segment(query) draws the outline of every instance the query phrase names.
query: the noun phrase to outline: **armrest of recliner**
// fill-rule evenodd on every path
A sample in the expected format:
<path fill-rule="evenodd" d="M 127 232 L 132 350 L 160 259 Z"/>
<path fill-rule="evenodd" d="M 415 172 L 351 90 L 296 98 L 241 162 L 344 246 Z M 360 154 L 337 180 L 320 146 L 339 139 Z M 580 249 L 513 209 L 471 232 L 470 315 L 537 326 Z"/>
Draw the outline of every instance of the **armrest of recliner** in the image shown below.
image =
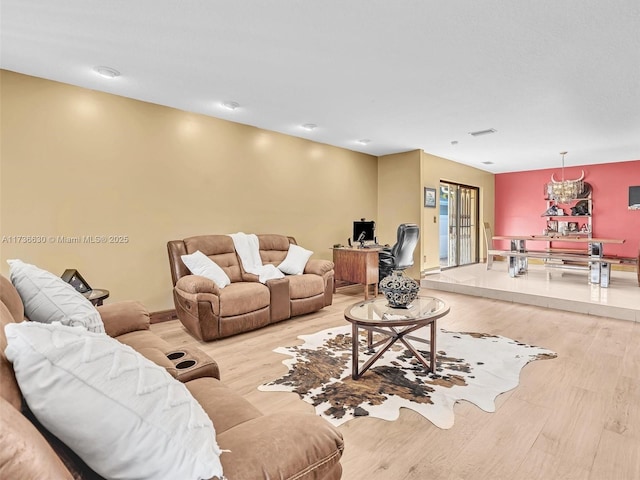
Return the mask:
<path fill-rule="evenodd" d="M 318 416 L 305 413 L 277 413 L 247 420 L 227 430 L 216 428 L 218 445 L 226 451 L 221 456 L 225 475 L 230 479 L 264 478 L 268 479 L 285 478 L 305 480 L 332 478 L 338 478 L 341 468 L 339 464 L 344 448 L 343 436 L 337 429 Z"/>
<path fill-rule="evenodd" d="M 203 293 L 209 293 L 219 295 L 220 291 L 219 287 L 211 280 L 205 277 L 197 275 L 187 275 L 180 278 L 175 285 L 176 288 L 186 293 L 194 294 Z"/>
<path fill-rule="evenodd" d="M 283 278 L 266 280 L 266 285 L 269 289 L 271 298 L 270 303 L 270 317 L 272 322 L 274 322 L 290 318 L 291 314 L 290 309 L 290 291 L 289 280 L 286 276 Z"/>
<path fill-rule="evenodd" d="M 334 264 L 332 261 L 320 259 L 309 259 L 305 267 L 304 272 L 306 274 L 314 274 L 322 276 L 334 269 Z"/>
<path fill-rule="evenodd" d="M 97 309 L 101 317 L 107 334 L 112 337 L 116 337 L 131 332 L 142 330 L 148 330 L 150 325 L 150 319 L 148 311 L 142 303 L 135 301 L 123 301 L 107 304 L 97 307 Z"/>

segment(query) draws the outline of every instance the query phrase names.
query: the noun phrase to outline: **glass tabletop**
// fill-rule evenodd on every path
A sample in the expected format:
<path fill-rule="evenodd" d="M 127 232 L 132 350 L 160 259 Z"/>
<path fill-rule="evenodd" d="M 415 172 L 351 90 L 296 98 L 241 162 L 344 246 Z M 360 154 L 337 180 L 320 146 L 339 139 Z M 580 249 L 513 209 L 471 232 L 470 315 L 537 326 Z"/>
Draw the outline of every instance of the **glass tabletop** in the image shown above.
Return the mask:
<path fill-rule="evenodd" d="M 344 314 L 347 320 L 361 324 L 372 325 L 392 325 L 396 326 L 405 324 L 409 325 L 417 322 L 434 320 L 443 316 L 449 312 L 449 307 L 445 302 L 435 297 L 419 296 L 412 302 L 408 308 L 393 308 L 388 305 L 388 300 L 383 297 L 357 303 L 346 308 Z"/>

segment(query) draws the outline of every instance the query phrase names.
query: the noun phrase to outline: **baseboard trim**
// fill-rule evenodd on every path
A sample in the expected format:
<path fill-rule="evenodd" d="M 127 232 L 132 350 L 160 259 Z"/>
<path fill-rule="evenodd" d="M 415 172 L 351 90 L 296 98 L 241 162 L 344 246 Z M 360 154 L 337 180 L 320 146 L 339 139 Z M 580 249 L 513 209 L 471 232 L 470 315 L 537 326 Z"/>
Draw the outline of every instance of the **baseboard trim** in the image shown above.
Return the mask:
<path fill-rule="evenodd" d="M 154 312 L 150 312 L 150 320 L 151 324 L 159 323 L 163 322 L 178 319 L 177 314 L 175 309 L 166 310 Z"/>
<path fill-rule="evenodd" d="M 438 267 L 432 267 L 426 268 L 421 270 L 420 275 L 422 277 L 426 275 L 441 273 L 442 270 L 440 266 L 436 266 Z"/>

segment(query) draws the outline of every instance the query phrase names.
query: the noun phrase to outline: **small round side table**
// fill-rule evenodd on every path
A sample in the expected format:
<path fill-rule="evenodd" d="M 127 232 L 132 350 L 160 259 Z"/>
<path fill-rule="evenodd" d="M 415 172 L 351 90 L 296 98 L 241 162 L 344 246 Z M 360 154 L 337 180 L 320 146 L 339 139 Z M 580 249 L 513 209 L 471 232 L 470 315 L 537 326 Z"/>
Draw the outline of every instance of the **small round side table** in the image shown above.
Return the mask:
<path fill-rule="evenodd" d="M 95 306 L 101 306 L 104 300 L 109 297 L 110 291 L 103 289 L 93 289 L 89 291 L 82 294 Z"/>

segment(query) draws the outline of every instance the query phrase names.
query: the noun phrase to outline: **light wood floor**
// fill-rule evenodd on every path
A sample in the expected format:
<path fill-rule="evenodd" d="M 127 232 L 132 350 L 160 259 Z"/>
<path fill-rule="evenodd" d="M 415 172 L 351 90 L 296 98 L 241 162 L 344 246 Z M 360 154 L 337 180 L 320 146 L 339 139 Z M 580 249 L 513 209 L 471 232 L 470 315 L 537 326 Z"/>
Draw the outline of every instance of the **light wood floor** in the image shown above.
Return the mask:
<path fill-rule="evenodd" d="M 451 313 L 438 322 L 439 327 L 499 334 L 556 351 L 558 359 L 532 362 L 522 370 L 520 386 L 498 397 L 496 413 L 487 413 L 464 401 L 455 406 L 455 424 L 450 430 L 441 430 L 411 410 L 402 409 L 399 420 L 392 422 L 371 418 L 357 418 L 339 427 L 345 439 L 345 452 L 342 460 L 344 480 L 503 479 L 518 480 L 549 479 L 640 480 L 640 323 L 598 317 L 446 292 L 422 289 L 422 294 L 436 296 L 450 303 Z M 313 412 L 313 408 L 291 393 L 257 391 L 257 386 L 287 372 L 282 362 L 285 356 L 271 352 L 275 347 L 300 344 L 297 336 L 344 324 L 343 311 L 347 305 L 361 299 L 362 287 L 347 287 L 335 295 L 333 305 L 313 314 L 296 318 L 256 331 L 215 342 L 201 343 L 190 337 L 177 320 L 153 325 L 152 329 L 174 345 L 196 344 L 219 362 L 223 382 L 241 394 L 265 413 L 280 411 L 300 411 Z"/>

